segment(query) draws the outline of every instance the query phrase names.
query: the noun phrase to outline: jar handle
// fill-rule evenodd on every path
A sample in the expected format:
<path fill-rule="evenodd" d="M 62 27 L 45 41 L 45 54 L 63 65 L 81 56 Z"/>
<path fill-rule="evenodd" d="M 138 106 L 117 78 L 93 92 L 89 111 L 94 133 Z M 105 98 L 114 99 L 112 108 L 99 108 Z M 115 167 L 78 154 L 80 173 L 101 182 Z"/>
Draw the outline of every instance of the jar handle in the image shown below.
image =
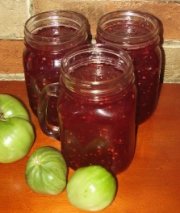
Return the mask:
<path fill-rule="evenodd" d="M 58 83 L 53 83 L 46 85 L 42 90 L 40 94 L 39 99 L 37 110 L 37 113 L 40 126 L 44 133 L 57 139 L 59 139 L 60 135 L 60 127 L 55 125 L 50 124 L 48 121 L 47 116 L 48 108 L 50 97 L 53 97 L 58 98 L 59 94 L 60 84 Z"/>

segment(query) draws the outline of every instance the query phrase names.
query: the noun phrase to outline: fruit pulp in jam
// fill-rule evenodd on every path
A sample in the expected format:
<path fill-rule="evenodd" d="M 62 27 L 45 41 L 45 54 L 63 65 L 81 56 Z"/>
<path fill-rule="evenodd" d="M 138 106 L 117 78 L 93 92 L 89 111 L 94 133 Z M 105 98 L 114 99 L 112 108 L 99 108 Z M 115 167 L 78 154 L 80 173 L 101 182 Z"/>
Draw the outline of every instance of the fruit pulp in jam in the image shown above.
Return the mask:
<path fill-rule="evenodd" d="M 156 46 L 158 45 L 150 45 L 148 46 L 140 49 L 134 50 L 128 50 L 129 55 L 130 55 L 133 60 L 133 62 L 135 69 L 136 82 L 138 94 L 137 99 L 137 123 L 141 123 L 151 116 L 155 109 L 158 101 L 160 85 L 160 73 L 161 69 L 160 60 L 160 49 Z"/>
<path fill-rule="evenodd" d="M 69 43 L 68 47 L 65 41 L 71 36 L 74 36 L 76 29 L 68 27 L 62 26 L 56 26 L 58 27 L 52 26 L 54 27 L 47 27 L 40 29 L 33 33 L 39 36 L 46 37 L 46 39 L 50 38 L 51 41 L 53 37 L 60 39 L 60 43 L 56 46 L 46 43 L 42 45 L 35 48 L 25 42 L 26 48 L 23 55 L 24 70 L 27 90 L 29 101 L 31 107 L 33 112 L 37 115 L 37 108 L 39 97 L 40 92 L 46 85 L 51 83 L 58 82 L 60 74 L 61 60 L 65 53 L 72 48 L 76 46 L 75 41 Z M 56 108 L 57 104 L 57 97 L 51 97 L 49 104 L 47 116 L 49 123 L 57 125 L 57 112 Z M 85 42 L 83 43 L 88 43 L 87 39 Z M 59 50 L 57 47 L 59 46 Z"/>
<path fill-rule="evenodd" d="M 112 40 L 101 39 L 101 37 L 97 35 L 97 42 L 104 43 L 109 42 L 118 46 L 126 50 L 132 58 L 134 66 L 134 70 L 136 78 L 136 84 L 138 93 L 137 98 L 137 123 L 141 123 L 147 119 L 153 112 L 157 104 L 159 93 L 160 82 L 161 62 L 161 51 L 157 41 L 153 42 L 146 41 L 143 45 L 138 43 L 138 38 L 136 44 L 131 45 L 129 41 L 128 43 L 128 38 L 134 37 L 134 39 L 139 36 L 144 36 L 148 34 L 148 29 L 141 27 L 140 23 L 133 24 L 129 24 L 125 22 L 114 22 L 113 26 L 109 26 L 104 30 L 112 35 L 127 38 L 124 44 L 120 39 L 120 37 L 118 41 Z"/>
<path fill-rule="evenodd" d="M 61 134 L 60 138 L 62 151 L 67 163 L 71 168 L 76 169 L 80 167 L 95 164 L 102 165 L 113 173 L 117 173 L 125 169 L 131 161 L 133 157 L 135 146 L 135 119 L 136 97 L 136 89 L 134 85 L 130 85 L 121 92 L 110 96 L 106 95 L 102 97 L 97 97 L 95 102 L 88 94 L 84 95 L 72 92 L 70 92 L 67 88 L 63 88 L 58 102 L 58 111 L 60 124 Z M 79 79 L 88 81 L 101 80 L 107 80 L 117 76 L 117 70 L 109 65 L 101 64 L 100 67 L 95 64 L 88 64 L 79 68 L 75 72 L 75 76 Z M 102 71 L 103 68 L 103 75 Z"/>

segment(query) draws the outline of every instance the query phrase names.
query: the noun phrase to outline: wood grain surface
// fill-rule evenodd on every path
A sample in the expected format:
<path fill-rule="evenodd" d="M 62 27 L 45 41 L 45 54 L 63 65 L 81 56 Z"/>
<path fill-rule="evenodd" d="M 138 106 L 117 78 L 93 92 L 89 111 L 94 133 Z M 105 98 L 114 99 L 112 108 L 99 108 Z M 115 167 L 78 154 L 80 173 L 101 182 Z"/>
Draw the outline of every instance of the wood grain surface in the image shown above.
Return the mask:
<path fill-rule="evenodd" d="M 162 88 L 160 97 L 157 109 L 150 119 L 138 127 L 136 154 L 132 163 L 127 170 L 122 173 L 117 175 L 118 183 L 118 191 L 115 199 L 109 207 L 99 212 L 110 213 L 167 213 L 171 212 L 176 213 L 180 213 L 180 124 L 180 85 L 176 84 L 164 84 Z M 9 164 L 0 164 L 0 213 L 81 213 L 82 211 L 70 205 L 67 199 L 66 191 L 56 196 L 51 196 L 43 195 L 32 192 L 25 182 L 25 168 L 27 160 L 30 155 L 37 147 L 49 145 L 60 149 L 60 142 L 57 141 L 43 134 L 35 116 L 31 113 L 32 121 L 36 130 L 36 140 L 29 154 L 23 159 L 15 163 Z M 2 81 L 0 84 L 0 93 L 10 93 L 20 98 L 30 111 L 24 82 L 8 82 Z M 70 169 L 69 176 L 74 172 Z"/>

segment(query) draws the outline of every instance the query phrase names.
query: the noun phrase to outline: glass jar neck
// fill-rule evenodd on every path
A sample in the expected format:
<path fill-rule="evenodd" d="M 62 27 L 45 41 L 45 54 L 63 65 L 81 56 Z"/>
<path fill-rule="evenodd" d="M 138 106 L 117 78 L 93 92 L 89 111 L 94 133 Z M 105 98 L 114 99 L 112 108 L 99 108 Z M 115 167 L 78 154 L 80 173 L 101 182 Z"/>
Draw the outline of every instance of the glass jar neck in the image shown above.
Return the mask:
<path fill-rule="evenodd" d="M 88 37 L 88 33 L 90 33 L 90 29 L 88 21 L 84 16 L 78 13 L 70 11 L 50 11 L 46 12 L 40 13 L 31 17 L 25 24 L 24 34 L 25 38 L 25 43 L 30 46 L 34 48 L 46 50 L 52 48 L 52 50 L 59 50 L 59 48 L 66 49 L 76 46 L 80 43 L 84 43 Z"/>
<path fill-rule="evenodd" d="M 160 23 L 158 19 L 152 15 L 147 13 L 136 11 L 113 11 L 115 12 L 108 13 L 101 17 L 98 23 L 97 32 L 97 40 L 99 40 L 104 43 L 104 42 L 109 43 L 113 43 L 123 48 L 131 49 L 142 48 L 146 46 L 148 46 L 155 43 L 159 43 L 160 38 L 159 37 Z"/>
<path fill-rule="evenodd" d="M 111 46 L 97 44 L 95 45 L 86 45 L 67 54 L 65 56 L 62 61 L 61 78 L 61 83 L 70 91 L 74 93 L 95 101 L 99 101 L 101 98 L 113 96 L 122 92 L 128 87 L 134 83 L 134 79 L 133 66 L 131 60 L 129 56 L 125 51 L 117 49 Z"/>

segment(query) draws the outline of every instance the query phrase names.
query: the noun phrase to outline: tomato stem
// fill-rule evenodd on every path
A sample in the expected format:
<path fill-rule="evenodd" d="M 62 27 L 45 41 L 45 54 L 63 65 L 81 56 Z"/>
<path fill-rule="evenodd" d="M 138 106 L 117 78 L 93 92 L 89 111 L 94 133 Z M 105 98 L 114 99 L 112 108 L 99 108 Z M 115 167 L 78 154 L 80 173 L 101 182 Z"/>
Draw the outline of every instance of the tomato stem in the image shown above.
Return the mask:
<path fill-rule="evenodd" d="M 1 111 L 0 114 L 0 120 L 5 120 L 4 115 Z"/>

